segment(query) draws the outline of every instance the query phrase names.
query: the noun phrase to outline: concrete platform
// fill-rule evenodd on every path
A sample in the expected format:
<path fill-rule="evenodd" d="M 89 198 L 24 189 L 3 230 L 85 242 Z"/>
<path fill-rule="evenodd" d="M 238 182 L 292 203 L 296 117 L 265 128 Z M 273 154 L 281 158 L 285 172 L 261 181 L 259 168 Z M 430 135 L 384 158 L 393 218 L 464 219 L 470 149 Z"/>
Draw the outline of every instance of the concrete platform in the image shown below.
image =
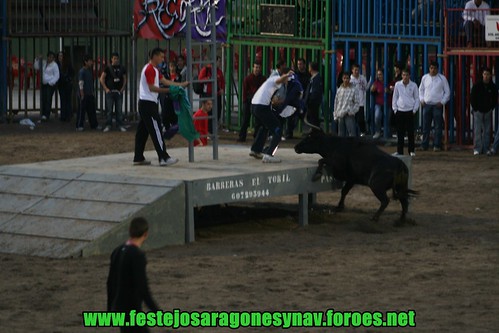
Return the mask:
<path fill-rule="evenodd" d="M 128 223 L 134 216 L 143 216 L 149 219 L 151 232 L 145 248 L 154 248 L 195 241 L 194 218 L 195 207 L 297 194 L 299 224 L 305 226 L 308 222 L 308 194 L 335 189 L 339 185 L 326 173 L 318 183 L 310 181 L 317 166 L 318 155 L 298 155 L 291 149 L 279 149 L 277 155 L 282 159 L 282 163 L 266 164 L 249 156 L 249 147 L 233 145 L 221 145 L 218 151 L 219 160 L 213 160 L 213 147 L 202 147 L 194 149 L 194 162 L 190 163 L 187 148 L 170 149 L 169 154 L 180 159 L 178 164 L 168 167 L 159 167 L 156 152 L 150 151 L 144 155 L 153 162 L 151 166 L 132 166 L 132 153 L 72 159 L 0 167 L 0 252 L 53 257 L 66 257 L 107 253 L 127 238 Z M 405 162 L 410 166 L 410 157 Z"/>
<path fill-rule="evenodd" d="M 194 241 L 194 229 L 193 210 L 196 206 L 224 203 L 283 195 L 305 193 L 332 189 L 326 178 L 323 183 L 309 183 L 309 176 L 315 169 L 317 157 L 306 155 L 296 155 L 292 149 L 282 149 L 277 153 L 284 161 L 279 164 L 265 164 L 248 156 L 249 148 L 242 146 L 219 146 L 219 160 L 212 160 L 212 147 L 195 148 L 194 163 L 188 163 L 188 148 L 183 148 L 168 150 L 171 155 L 180 159 L 179 163 L 170 167 L 159 167 L 155 151 L 146 152 L 146 157 L 153 162 L 151 166 L 132 166 L 132 153 L 5 166 L 0 167 L 0 252 L 53 257 L 65 257 L 106 253 L 126 238 L 128 223 L 134 216 L 145 216 L 151 222 L 151 236 L 146 244 L 151 248 Z M 300 212 L 302 224 L 306 223 L 306 212 Z M 301 197 L 302 205 L 306 205 L 306 198 Z"/>

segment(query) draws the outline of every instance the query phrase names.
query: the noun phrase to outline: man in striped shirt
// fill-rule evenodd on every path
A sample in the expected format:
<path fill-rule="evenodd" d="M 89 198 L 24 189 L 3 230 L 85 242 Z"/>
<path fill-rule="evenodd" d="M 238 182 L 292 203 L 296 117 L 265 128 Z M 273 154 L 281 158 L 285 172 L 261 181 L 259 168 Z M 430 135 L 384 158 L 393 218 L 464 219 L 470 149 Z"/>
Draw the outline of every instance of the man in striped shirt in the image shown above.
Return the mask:
<path fill-rule="evenodd" d="M 133 162 L 134 165 L 147 165 L 151 164 L 143 155 L 148 136 L 151 136 L 156 152 L 157 152 L 160 166 L 168 166 L 177 163 L 178 159 L 170 157 L 166 150 L 166 146 L 164 140 L 161 129 L 161 120 L 158 110 L 158 93 L 169 93 L 169 88 L 167 87 L 172 85 L 185 87 L 190 83 L 186 81 L 181 83 L 175 82 L 165 79 L 160 73 L 157 67 L 163 60 L 164 56 L 164 51 L 159 48 L 155 48 L 150 53 L 150 59 L 149 63 L 145 65 L 141 73 L 139 88 L 139 103 L 138 107 L 141 120 L 138 125 L 135 140 L 135 154 Z M 160 81 L 166 87 L 159 87 Z"/>

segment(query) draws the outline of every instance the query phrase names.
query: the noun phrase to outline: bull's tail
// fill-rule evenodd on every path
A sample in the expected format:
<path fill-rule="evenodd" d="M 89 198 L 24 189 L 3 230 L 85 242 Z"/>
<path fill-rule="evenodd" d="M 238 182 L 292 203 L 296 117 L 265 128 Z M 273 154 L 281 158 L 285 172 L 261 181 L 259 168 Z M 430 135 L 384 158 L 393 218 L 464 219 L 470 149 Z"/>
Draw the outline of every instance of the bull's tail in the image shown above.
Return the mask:
<path fill-rule="evenodd" d="M 405 164 L 401 162 L 399 167 L 394 176 L 394 183 L 392 188 L 393 192 L 393 198 L 396 200 L 405 199 L 412 196 L 416 196 L 419 194 L 418 192 L 408 188 L 408 184 L 409 174 L 408 170 Z"/>

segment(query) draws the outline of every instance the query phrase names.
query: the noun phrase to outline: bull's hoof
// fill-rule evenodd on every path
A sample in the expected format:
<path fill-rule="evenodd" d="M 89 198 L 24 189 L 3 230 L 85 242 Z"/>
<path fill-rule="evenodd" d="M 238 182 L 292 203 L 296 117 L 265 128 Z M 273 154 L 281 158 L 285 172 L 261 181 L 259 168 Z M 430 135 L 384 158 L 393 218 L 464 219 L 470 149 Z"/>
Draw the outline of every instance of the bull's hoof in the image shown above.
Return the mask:
<path fill-rule="evenodd" d="M 315 182 L 320 180 L 322 176 L 322 173 L 318 172 L 316 172 L 312 177 L 312 181 Z"/>

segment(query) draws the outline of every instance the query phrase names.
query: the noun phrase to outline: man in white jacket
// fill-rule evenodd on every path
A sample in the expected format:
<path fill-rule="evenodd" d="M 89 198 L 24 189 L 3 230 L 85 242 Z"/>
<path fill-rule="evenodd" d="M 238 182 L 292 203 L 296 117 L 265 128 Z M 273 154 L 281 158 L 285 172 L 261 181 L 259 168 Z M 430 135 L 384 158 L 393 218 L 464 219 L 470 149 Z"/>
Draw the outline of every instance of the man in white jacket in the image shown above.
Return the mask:
<path fill-rule="evenodd" d="M 55 61 L 55 52 L 49 51 L 47 55 L 47 61 L 42 63 L 42 70 L 41 105 L 41 121 L 47 121 L 50 116 L 52 105 L 52 100 L 54 93 L 56 89 L 56 85 L 59 79 L 60 75 L 58 66 Z M 39 63 L 40 59 L 36 58 L 34 64 L 35 70 L 39 70 Z"/>
<path fill-rule="evenodd" d="M 397 145 L 397 152 L 393 155 L 403 155 L 404 142 L 404 138 L 406 131 L 408 138 L 408 151 L 411 156 L 415 156 L 414 147 L 415 149 L 414 126 L 414 114 L 418 111 L 420 104 L 418 87 L 414 82 L 410 80 L 409 70 L 405 69 L 402 72 L 402 80 L 396 83 L 394 89 L 392 104 L 397 126 L 397 136 L 398 140 Z"/>

